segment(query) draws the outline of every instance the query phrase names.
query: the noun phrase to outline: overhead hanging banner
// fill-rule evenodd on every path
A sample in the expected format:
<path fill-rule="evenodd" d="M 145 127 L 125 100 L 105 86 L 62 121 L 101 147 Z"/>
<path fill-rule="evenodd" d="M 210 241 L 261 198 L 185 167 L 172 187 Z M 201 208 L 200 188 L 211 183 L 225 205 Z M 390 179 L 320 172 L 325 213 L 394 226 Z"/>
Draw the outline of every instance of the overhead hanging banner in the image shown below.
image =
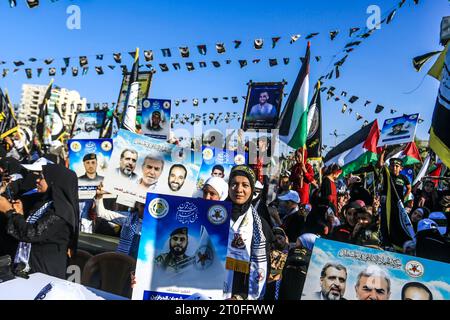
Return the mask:
<path fill-rule="evenodd" d="M 414 139 L 419 118 L 419 114 L 405 115 L 401 117 L 392 118 L 385 120 L 381 133 L 379 141 L 377 146 L 392 145 L 401 144 L 410 142 L 414 141 Z"/>
<path fill-rule="evenodd" d="M 152 137 L 157 139 L 161 139 L 167 141 L 169 138 L 170 133 L 171 115 L 171 100 L 155 99 L 143 99 L 142 102 L 141 128 L 144 135 Z"/>
<path fill-rule="evenodd" d="M 98 139 L 100 136 L 106 116 L 106 111 L 87 111 L 83 112 L 78 112 L 75 119 L 72 129 L 71 136 L 72 139 Z"/>
<path fill-rule="evenodd" d="M 248 92 L 244 111 L 244 115 L 242 125 L 242 130 L 255 129 L 273 129 L 276 127 L 281 109 L 281 105 L 283 96 L 284 82 L 264 83 L 255 83 L 251 82 L 248 88 Z"/>
<path fill-rule="evenodd" d="M 302 300 L 435 300 L 450 300 L 450 265 L 448 264 L 406 255 L 322 239 L 318 238 L 315 242 L 302 295 Z"/>
<path fill-rule="evenodd" d="M 104 187 L 105 191 L 118 195 L 117 202 L 128 206 L 133 207 L 136 201 L 141 203 L 145 203 L 146 195 L 149 192 L 183 196 L 192 196 L 195 191 L 200 165 L 190 161 L 191 154 L 180 154 L 181 150 L 174 145 L 169 144 L 160 140 L 133 133 L 129 131 L 120 129 L 114 139 L 113 150 L 107 174 L 104 180 Z"/>
<path fill-rule="evenodd" d="M 136 268 L 136 286 L 133 290 L 133 299 L 140 300 L 177 300 L 184 299 L 195 293 L 217 300 L 223 299 L 223 289 L 225 277 L 225 263 L 227 251 L 229 227 L 231 212 L 231 203 L 148 193 L 146 201 Z"/>
<path fill-rule="evenodd" d="M 108 166 L 113 149 L 113 143 L 112 139 L 108 139 L 76 140 L 72 139 L 68 141 L 69 161 L 69 168 L 77 174 L 78 179 L 79 199 L 91 199 L 95 196 L 97 187 L 103 180 L 108 170 Z"/>

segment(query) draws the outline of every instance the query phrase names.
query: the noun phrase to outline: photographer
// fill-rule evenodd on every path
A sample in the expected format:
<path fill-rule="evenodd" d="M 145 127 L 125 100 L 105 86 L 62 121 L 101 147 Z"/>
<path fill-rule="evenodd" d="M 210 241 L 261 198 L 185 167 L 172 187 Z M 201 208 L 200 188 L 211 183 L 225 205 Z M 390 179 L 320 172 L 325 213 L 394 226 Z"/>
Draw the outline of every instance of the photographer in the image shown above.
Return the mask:
<path fill-rule="evenodd" d="M 76 250 L 78 235 L 79 208 L 78 203 L 78 185 L 75 173 L 60 165 L 48 165 L 42 167 L 42 172 L 37 172 L 36 179 L 37 192 L 32 199 L 27 200 L 28 208 L 24 208 L 21 200 L 11 202 L 5 197 L 0 197 L 0 211 L 2 215 L 2 219 L 6 219 L 6 233 L 20 242 L 14 261 L 15 271 L 19 273 L 28 273 L 41 272 L 53 276 L 64 279 L 66 275 L 67 255 Z"/>

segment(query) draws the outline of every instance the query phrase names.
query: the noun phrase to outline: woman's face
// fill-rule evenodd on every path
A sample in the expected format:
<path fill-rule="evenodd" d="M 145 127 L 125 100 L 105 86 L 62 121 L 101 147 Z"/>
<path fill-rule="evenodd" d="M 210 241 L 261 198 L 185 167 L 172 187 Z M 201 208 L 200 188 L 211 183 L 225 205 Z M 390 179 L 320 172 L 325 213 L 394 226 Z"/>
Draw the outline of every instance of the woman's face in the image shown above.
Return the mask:
<path fill-rule="evenodd" d="M 218 193 L 214 188 L 209 185 L 205 185 L 205 186 L 203 189 L 203 199 L 208 200 L 212 200 L 219 201 L 220 199 L 220 197 Z"/>
<path fill-rule="evenodd" d="M 427 182 L 424 186 L 424 190 L 428 193 L 432 192 L 434 188 L 434 184 L 429 182 Z"/>
<path fill-rule="evenodd" d="M 417 222 L 423 219 L 423 214 L 419 209 L 418 211 L 417 209 L 412 212 L 411 217 L 412 222 Z"/>
<path fill-rule="evenodd" d="M 48 185 L 42 173 L 40 173 L 36 181 L 36 184 L 38 193 L 45 193 L 48 189 Z"/>
<path fill-rule="evenodd" d="M 229 193 L 229 195 L 233 203 L 236 204 L 241 205 L 246 203 L 252 195 L 251 185 L 250 182 L 247 177 L 241 176 L 234 176 L 231 182 L 231 187 Z"/>

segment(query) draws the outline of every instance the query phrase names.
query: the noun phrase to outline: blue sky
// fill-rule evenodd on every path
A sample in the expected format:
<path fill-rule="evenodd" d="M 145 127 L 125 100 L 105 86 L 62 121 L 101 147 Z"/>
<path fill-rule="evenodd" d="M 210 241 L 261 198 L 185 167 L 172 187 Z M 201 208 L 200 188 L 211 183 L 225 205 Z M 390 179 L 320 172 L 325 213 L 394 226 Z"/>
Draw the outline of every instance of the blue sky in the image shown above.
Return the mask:
<path fill-rule="evenodd" d="M 304 54 L 306 46 L 305 35 L 314 32 L 320 32 L 319 36 L 311 41 L 312 56 L 322 55 L 322 62 L 311 61 L 311 78 L 312 84 L 321 75 L 328 72 L 332 56 L 340 51 L 349 40 L 348 31 L 349 27 L 365 26 L 368 15 L 365 10 L 372 4 L 380 6 L 382 12 L 388 12 L 399 0 L 293 1 L 178 1 L 60 0 L 54 4 L 43 0 L 38 8 L 28 9 L 23 0 L 18 0 L 18 7 L 10 9 L 6 0 L 0 4 L 0 36 L 2 40 L 1 60 L 10 61 L 34 57 L 43 59 L 52 57 L 60 58 L 52 64 L 60 68 L 63 64 L 62 58 L 103 53 L 110 55 L 103 64 L 114 64 L 111 57 L 113 52 L 128 52 L 137 47 L 155 50 L 155 62 L 160 63 L 207 61 L 209 67 L 191 72 L 185 70 L 155 73 L 150 92 L 152 98 L 170 99 L 236 96 L 246 95 L 248 81 L 287 81 L 286 93 L 290 91 L 300 66 L 298 58 Z M 390 116 L 389 110 L 393 108 L 401 114 L 419 112 L 425 121 L 418 127 L 417 134 L 420 138 L 427 138 L 439 83 L 430 77 L 423 78 L 430 64 L 419 73 L 414 72 L 411 61 L 412 57 L 434 50 L 440 50 L 439 39 L 440 23 L 443 16 L 450 14 L 448 0 L 421 1 L 416 7 L 412 0 L 408 0 L 389 25 L 384 25 L 351 54 L 341 71 L 341 78 L 329 81 L 337 88 L 385 106 L 385 111 L 377 116 L 380 123 Z M 120 69 L 106 70 L 103 76 L 96 75 L 93 69 L 96 60 L 90 56 L 90 68 L 89 75 L 73 77 L 69 74 L 55 76 L 55 85 L 79 91 L 90 102 L 112 102 L 117 100 L 121 81 Z M 354 113 L 345 115 L 340 112 L 342 104 L 323 98 L 323 129 L 324 145 L 334 145 L 334 138 L 329 134 L 336 129 L 340 133 L 349 135 L 361 126 L 362 121 L 356 123 L 355 112 L 362 114 L 369 122 L 375 118 L 374 105 L 363 107 L 363 100 L 353 105 Z M 174 112 L 182 113 L 227 112 L 243 112 L 245 102 L 240 98 L 238 105 L 227 101 L 202 103 L 195 109 L 190 102 L 174 108 Z M 25 72 L 21 71 L 0 80 L 0 86 L 8 89 L 14 104 L 19 102 L 22 83 L 46 84 L 49 80 L 45 70 L 40 78 L 26 79 Z M 81 30 L 69 30 L 66 26 L 67 6 L 77 4 L 81 10 Z M 240 69 L 237 59 L 265 58 L 265 62 Z M 182 59 L 175 48 L 189 45 L 193 58 Z M 224 42 L 228 52 L 222 55 L 215 53 L 213 44 L 217 42 Z M 234 62 L 217 69 L 209 65 L 212 60 L 223 61 L 230 58 Z M 251 47 L 255 38 L 265 38 L 265 48 L 258 51 Z M 197 53 L 195 45 L 208 44 L 208 54 L 202 57 Z M 160 48 L 172 47 L 172 58 L 162 58 Z M 327 33 L 335 28 L 342 31 L 332 43 Z M 267 58 L 279 58 L 279 66 L 269 68 Z M 271 39 L 274 35 L 282 37 L 275 49 L 271 49 Z M 293 44 L 289 45 L 289 35 L 301 34 L 302 38 Z M 232 49 L 234 39 L 243 41 L 240 49 Z M 131 68 L 132 58 L 125 54 L 123 59 Z M 284 66 L 281 60 L 285 57 L 291 58 L 291 62 Z M 29 66 L 41 67 L 43 63 L 37 62 Z M 78 65 L 78 59 L 73 59 L 71 65 Z M 238 122 L 232 122 L 229 126 L 238 127 Z M 414 93 L 404 94 L 418 87 L 424 81 Z"/>

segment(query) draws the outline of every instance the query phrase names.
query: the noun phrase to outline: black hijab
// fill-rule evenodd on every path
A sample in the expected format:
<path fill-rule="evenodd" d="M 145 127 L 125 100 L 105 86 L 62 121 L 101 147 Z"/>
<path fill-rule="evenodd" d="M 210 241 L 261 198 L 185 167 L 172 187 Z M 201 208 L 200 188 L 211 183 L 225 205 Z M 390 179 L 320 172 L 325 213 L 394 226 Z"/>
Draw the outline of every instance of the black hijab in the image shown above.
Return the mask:
<path fill-rule="evenodd" d="M 79 216 L 78 195 L 78 182 L 76 174 L 72 171 L 60 165 L 51 164 L 49 165 L 43 166 L 43 174 L 49 187 L 48 192 L 54 203 L 56 214 L 63 219 L 75 229 L 78 225 Z"/>
<path fill-rule="evenodd" d="M 10 157 L 0 158 L 0 167 L 4 170 L 8 172 L 10 174 L 21 174 L 22 176 L 25 174 L 26 170 L 18 160 L 14 158 Z"/>
<path fill-rule="evenodd" d="M 255 191 L 256 176 L 253 170 L 249 167 L 245 165 L 239 165 L 232 168 L 229 179 L 229 187 L 231 191 L 231 184 L 234 177 L 238 176 L 242 176 L 246 177 L 249 181 L 251 186 L 251 193 L 248 200 L 244 204 L 240 205 L 233 203 L 232 208 L 232 220 L 236 221 L 240 216 L 246 213 L 252 204 L 254 189 Z"/>

